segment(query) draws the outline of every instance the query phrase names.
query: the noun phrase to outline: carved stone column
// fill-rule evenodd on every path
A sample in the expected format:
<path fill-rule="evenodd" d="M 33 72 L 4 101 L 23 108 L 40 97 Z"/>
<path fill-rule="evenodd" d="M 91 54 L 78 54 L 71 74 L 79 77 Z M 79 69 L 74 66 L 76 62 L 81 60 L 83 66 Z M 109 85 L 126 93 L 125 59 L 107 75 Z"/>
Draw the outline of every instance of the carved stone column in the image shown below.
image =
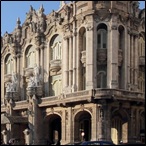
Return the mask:
<path fill-rule="evenodd" d="M 92 132 L 91 140 L 94 140 L 92 141 L 97 140 L 98 135 L 97 134 L 97 116 L 98 118 L 97 111 L 98 109 L 97 104 L 92 105 L 94 106 L 93 109 L 93 114 L 91 122 L 92 122 L 91 125 L 91 132 L 92 130 L 91 134 Z"/>
<path fill-rule="evenodd" d="M 136 135 L 135 134 L 135 125 L 136 127 L 135 122 L 135 110 L 132 106 L 131 109 L 130 113 L 131 111 L 130 116 L 130 125 L 129 123 L 130 127 L 130 130 L 129 128 L 130 133 L 129 138 L 129 142 L 133 142 L 136 140 L 134 140 Z"/>
<path fill-rule="evenodd" d="M 69 60 L 69 54 L 68 43 L 68 39 L 66 36 L 63 41 L 63 47 L 64 45 L 63 54 L 63 89 L 66 90 L 64 89 L 68 87 L 69 74 L 68 74 Z"/>
<path fill-rule="evenodd" d="M 135 36 L 135 56 L 134 54 L 135 58 L 135 74 L 134 72 L 135 76 L 134 78 L 135 84 L 135 91 L 139 90 L 138 89 L 138 36 Z"/>
<path fill-rule="evenodd" d="M 131 55 L 130 59 L 131 57 L 130 62 L 131 66 L 130 64 L 131 71 L 130 76 L 131 74 L 131 83 L 133 86 L 133 62 L 134 64 L 133 59 L 134 55 L 132 54 L 134 53 L 133 50 L 134 52 L 133 47 L 133 35 L 131 35 L 131 48 L 130 53 L 131 53 L 130 57 Z"/>
<path fill-rule="evenodd" d="M 108 52 L 107 53 L 108 58 L 107 63 L 107 71 L 108 77 L 107 75 L 108 82 L 107 80 L 108 84 L 108 87 L 111 88 L 118 88 L 118 33 L 117 26 L 116 24 L 112 24 L 111 29 L 108 33 L 109 33 L 108 38 L 109 43 L 108 45 L 109 47 L 107 49 Z"/>
<path fill-rule="evenodd" d="M 107 126 L 107 120 L 106 122 L 107 118 L 106 120 L 107 112 L 107 108 L 106 101 L 103 100 L 102 99 L 98 105 L 98 123 L 97 128 L 98 126 L 97 130 L 98 136 L 97 134 L 97 139 L 100 140 L 106 140 L 107 129 L 106 124 Z"/>
<path fill-rule="evenodd" d="M 38 67 L 39 66 L 40 66 L 39 53 L 40 48 L 38 46 L 36 49 L 36 62 L 34 62 L 34 65 L 36 63 Z"/>
<path fill-rule="evenodd" d="M 76 38 L 77 34 L 75 29 L 74 27 L 73 40 L 73 49 L 72 47 L 73 51 L 73 83 L 72 92 L 75 92 L 77 90 L 76 83 L 76 58 L 77 60 L 76 55 L 76 48 L 77 48 L 76 44 L 77 40 L 76 42 L 77 36 Z M 75 24 L 74 23 L 74 25 L 75 25 Z"/>
<path fill-rule="evenodd" d="M 128 35 L 127 39 L 128 37 L 127 44 L 128 42 L 127 51 L 127 89 L 129 89 L 130 81 L 130 44 L 131 46 L 130 41 L 130 30 L 128 30 L 128 34 L 126 35 Z M 128 56 L 129 56 L 129 57 L 128 58 Z"/>
<path fill-rule="evenodd" d="M 87 26 L 86 31 L 86 47 L 87 45 L 86 50 L 86 89 L 92 89 L 93 87 L 93 82 L 94 76 L 93 72 L 94 74 L 93 69 L 94 69 L 93 66 L 94 62 L 93 64 L 93 59 L 94 55 L 93 52 L 94 48 L 93 35 L 93 22 L 89 23 L 91 24 L 87 24 L 90 26 Z"/>
<path fill-rule="evenodd" d="M 38 107 L 39 99 L 42 95 L 42 90 L 41 86 L 37 86 L 39 87 L 28 87 L 27 90 L 27 95 L 29 96 L 28 105 L 28 115 L 29 127 L 32 132 L 32 144 L 35 145 L 39 144 L 39 135 L 40 133 L 38 123 L 39 123 L 38 114 L 38 109 L 39 111 Z"/>
<path fill-rule="evenodd" d="M 67 128 L 66 117 L 66 111 L 64 110 L 62 114 L 62 122 L 61 120 L 62 125 L 61 123 L 62 127 L 60 128 L 62 128 L 62 132 L 61 145 L 64 144 L 65 144 L 66 140 L 67 133 L 66 130 L 67 132 L 66 126 Z"/>
<path fill-rule="evenodd" d="M 72 85 L 72 79 L 73 81 L 72 74 L 72 66 L 73 68 L 72 64 L 73 54 L 72 41 L 72 36 L 70 36 L 69 39 L 69 58 L 71 58 L 67 61 L 69 61 L 69 86 L 71 89 Z"/>
<path fill-rule="evenodd" d="M 67 142 L 73 142 L 73 136 L 74 138 L 73 134 L 74 136 L 73 127 L 74 120 L 72 120 L 72 109 L 73 108 L 69 107 L 66 112 L 66 125 L 67 131 L 66 135 L 67 139 L 66 137 Z"/>

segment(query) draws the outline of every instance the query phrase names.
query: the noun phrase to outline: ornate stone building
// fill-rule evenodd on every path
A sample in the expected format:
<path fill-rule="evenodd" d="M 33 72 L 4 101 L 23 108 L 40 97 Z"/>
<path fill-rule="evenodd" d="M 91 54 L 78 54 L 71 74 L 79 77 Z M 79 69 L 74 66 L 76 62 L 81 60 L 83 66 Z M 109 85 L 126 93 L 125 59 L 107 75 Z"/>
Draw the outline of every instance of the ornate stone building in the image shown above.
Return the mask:
<path fill-rule="evenodd" d="M 62 1 L 59 10 L 53 11 L 49 14 L 45 16 L 43 6 L 37 11 L 30 7 L 30 11 L 26 15 L 26 19 L 22 26 L 18 17 L 16 27 L 10 35 L 7 31 L 1 39 L 1 136 L 6 144 L 10 138 L 14 138 L 18 139 L 19 144 L 46 144 L 50 141 L 55 142 L 60 140 L 61 144 L 65 144 L 69 142 L 87 140 L 111 140 L 117 145 L 121 139 L 124 142 L 139 140 L 144 142 L 145 132 L 145 51 L 145 9 L 141 10 L 139 8 L 138 1 L 72 1 L 68 3 Z"/>

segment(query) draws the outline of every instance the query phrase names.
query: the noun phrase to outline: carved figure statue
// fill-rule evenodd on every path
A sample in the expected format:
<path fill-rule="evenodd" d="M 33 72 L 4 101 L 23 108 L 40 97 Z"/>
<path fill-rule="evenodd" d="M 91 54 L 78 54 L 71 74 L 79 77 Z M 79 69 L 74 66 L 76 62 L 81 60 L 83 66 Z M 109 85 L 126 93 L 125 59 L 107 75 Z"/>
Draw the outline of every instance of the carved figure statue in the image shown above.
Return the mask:
<path fill-rule="evenodd" d="M 35 64 L 34 71 L 34 76 L 31 76 L 28 83 L 28 87 L 35 87 L 40 85 L 42 80 L 42 78 L 40 74 L 39 73 L 39 66 L 38 68 L 37 64 Z"/>
<path fill-rule="evenodd" d="M 13 72 L 12 75 L 12 82 L 10 83 L 11 82 L 7 83 L 6 92 L 16 92 L 17 88 L 18 80 L 16 75 L 17 74 Z"/>
<path fill-rule="evenodd" d="M 35 87 L 36 85 L 35 80 L 33 76 L 32 76 L 29 78 L 28 87 Z"/>

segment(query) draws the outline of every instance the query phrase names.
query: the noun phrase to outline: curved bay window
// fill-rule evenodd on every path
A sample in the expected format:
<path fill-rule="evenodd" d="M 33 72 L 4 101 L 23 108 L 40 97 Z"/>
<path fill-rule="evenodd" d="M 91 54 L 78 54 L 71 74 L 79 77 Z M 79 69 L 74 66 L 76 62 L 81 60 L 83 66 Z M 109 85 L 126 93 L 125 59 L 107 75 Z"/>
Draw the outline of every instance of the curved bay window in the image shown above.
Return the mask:
<path fill-rule="evenodd" d="M 5 63 L 5 74 L 12 74 L 12 73 L 14 70 L 14 64 L 12 56 L 10 54 L 6 56 Z"/>
<path fill-rule="evenodd" d="M 36 62 L 36 58 L 35 49 L 31 46 L 29 46 L 26 51 L 25 58 L 26 56 L 26 68 L 34 67 L 34 66 Z"/>

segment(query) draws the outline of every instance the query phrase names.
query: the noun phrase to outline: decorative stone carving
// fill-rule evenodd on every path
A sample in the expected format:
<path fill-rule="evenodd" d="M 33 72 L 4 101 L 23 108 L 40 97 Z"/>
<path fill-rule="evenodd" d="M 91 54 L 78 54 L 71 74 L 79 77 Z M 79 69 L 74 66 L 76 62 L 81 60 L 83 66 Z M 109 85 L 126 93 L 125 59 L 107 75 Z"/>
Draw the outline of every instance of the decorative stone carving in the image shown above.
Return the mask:
<path fill-rule="evenodd" d="M 106 22 L 110 21 L 111 17 L 111 14 L 109 10 L 105 9 L 101 9 L 97 11 L 97 14 L 94 19 L 96 22 L 102 21 L 106 21 Z"/>
<path fill-rule="evenodd" d="M 103 64 L 107 63 L 107 49 L 97 49 L 97 60 L 98 64 Z"/>
<path fill-rule="evenodd" d="M 84 68 L 86 65 L 86 51 L 82 51 L 81 54 L 81 63 L 82 61 Z"/>
<path fill-rule="evenodd" d="M 17 77 L 15 73 L 12 73 L 12 82 L 8 82 L 6 86 L 6 92 L 16 92 L 17 88 L 16 89 L 18 82 L 18 81 Z"/>

